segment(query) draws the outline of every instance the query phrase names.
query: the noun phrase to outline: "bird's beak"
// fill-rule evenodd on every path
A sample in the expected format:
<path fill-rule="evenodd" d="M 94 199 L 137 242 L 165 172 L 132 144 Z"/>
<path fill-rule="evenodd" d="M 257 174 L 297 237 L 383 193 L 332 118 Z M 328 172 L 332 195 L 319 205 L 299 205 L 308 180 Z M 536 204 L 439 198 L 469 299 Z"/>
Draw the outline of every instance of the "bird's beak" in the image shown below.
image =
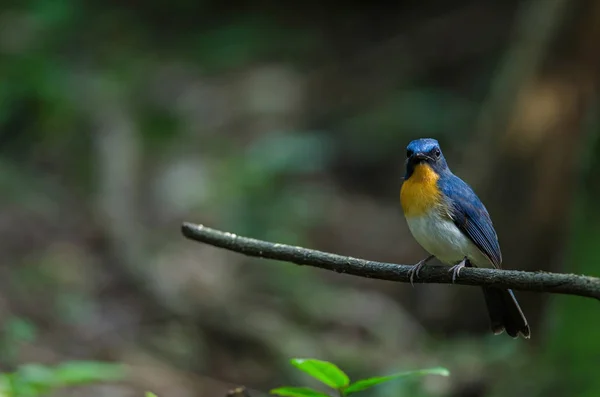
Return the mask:
<path fill-rule="evenodd" d="M 428 157 L 427 155 L 423 153 L 417 152 L 418 153 L 414 153 L 411 157 L 411 161 L 413 161 L 415 162 L 428 159 Z"/>

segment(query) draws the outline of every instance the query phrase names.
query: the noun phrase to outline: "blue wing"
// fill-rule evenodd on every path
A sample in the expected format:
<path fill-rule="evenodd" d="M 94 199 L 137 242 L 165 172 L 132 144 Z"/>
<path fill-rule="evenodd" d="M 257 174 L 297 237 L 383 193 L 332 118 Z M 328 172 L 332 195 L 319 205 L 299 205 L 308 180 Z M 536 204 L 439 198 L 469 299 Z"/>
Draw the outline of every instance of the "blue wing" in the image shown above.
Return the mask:
<path fill-rule="evenodd" d="M 452 204 L 450 208 L 450 214 L 455 224 L 465 235 L 469 237 L 484 255 L 488 257 L 492 264 L 497 268 L 501 268 L 502 257 L 496 233 L 489 215 L 488 211 L 469 185 L 456 176 L 452 174 L 445 178 L 440 178 L 438 185 L 443 193 L 449 200 Z"/>

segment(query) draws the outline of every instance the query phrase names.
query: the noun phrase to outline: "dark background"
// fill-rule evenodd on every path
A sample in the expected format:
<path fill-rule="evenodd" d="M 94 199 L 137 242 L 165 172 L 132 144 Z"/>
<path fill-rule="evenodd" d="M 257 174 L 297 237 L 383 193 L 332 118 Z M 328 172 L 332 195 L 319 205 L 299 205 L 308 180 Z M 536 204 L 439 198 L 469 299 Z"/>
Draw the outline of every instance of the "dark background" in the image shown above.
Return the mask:
<path fill-rule="evenodd" d="M 244 235 L 380 261 L 414 263 L 426 255 L 409 234 L 398 200 L 407 143 L 418 137 L 438 138 L 453 171 L 473 186 L 488 207 L 498 232 L 506 268 L 600 275 L 600 212 L 599 109 L 596 90 L 600 73 L 600 2 L 593 0 L 479 1 L 424 1 L 344 3 L 173 1 L 4 1 L 0 7 L 0 313 L 3 335 L 0 361 L 5 371 L 27 362 L 55 363 L 76 358 L 127 363 L 131 374 L 125 383 L 82 390 L 79 396 L 137 396 L 150 389 L 162 397 L 221 396 L 235 384 L 264 392 L 279 385 L 305 385 L 308 379 L 287 364 L 290 357 L 311 357 L 334 361 L 354 378 L 441 365 L 451 369 L 450 378 L 426 377 L 416 387 L 400 382 L 366 391 L 365 396 L 597 396 L 600 392 L 600 313 L 597 302 L 584 298 L 517 292 L 532 329 L 531 341 L 491 335 L 481 293 L 477 288 L 442 285 L 410 285 L 363 279 L 288 264 L 251 259 L 186 240 L 179 233 L 181 221 L 192 221 Z"/>

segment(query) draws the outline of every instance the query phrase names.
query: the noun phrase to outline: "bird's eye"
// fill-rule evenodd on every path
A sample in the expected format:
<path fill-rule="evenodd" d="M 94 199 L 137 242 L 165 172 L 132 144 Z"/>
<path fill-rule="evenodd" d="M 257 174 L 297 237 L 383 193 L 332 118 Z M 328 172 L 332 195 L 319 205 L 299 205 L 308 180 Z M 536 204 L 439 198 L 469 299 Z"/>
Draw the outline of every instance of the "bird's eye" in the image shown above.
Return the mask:
<path fill-rule="evenodd" d="M 412 151 L 414 150 L 407 149 L 406 155 L 407 157 L 408 158 L 412 156 L 414 152 Z"/>
<path fill-rule="evenodd" d="M 439 148 L 437 148 L 434 150 L 434 154 L 436 158 L 439 158 L 441 154 L 441 152 Z"/>

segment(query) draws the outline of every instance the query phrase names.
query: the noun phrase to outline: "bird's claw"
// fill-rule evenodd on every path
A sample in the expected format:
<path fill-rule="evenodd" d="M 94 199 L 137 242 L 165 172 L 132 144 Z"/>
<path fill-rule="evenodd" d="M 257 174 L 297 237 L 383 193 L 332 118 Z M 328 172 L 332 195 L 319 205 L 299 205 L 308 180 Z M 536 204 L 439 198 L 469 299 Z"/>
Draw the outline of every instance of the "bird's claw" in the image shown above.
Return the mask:
<path fill-rule="evenodd" d="M 466 267 L 466 263 L 467 259 L 465 258 L 459 263 L 453 266 L 449 269 L 449 272 L 452 272 L 452 283 L 454 284 L 456 279 L 459 275 L 462 268 Z"/>
<path fill-rule="evenodd" d="M 423 260 L 422 260 L 418 262 L 418 263 L 411 267 L 410 271 L 409 269 L 409 274 L 411 286 L 415 287 L 414 286 L 414 280 L 415 274 L 417 278 L 419 277 L 419 273 L 421 269 L 425 264 Z"/>
<path fill-rule="evenodd" d="M 418 279 L 420 270 L 422 269 L 429 260 L 433 258 L 433 256 L 430 256 L 426 258 L 422 260 L 421 260 L 409 269 L 409 272 L 408 272 L 410 280 L 411 286 L 415 287 L 414 286 L 414 279 L 415 275 Z"/>

